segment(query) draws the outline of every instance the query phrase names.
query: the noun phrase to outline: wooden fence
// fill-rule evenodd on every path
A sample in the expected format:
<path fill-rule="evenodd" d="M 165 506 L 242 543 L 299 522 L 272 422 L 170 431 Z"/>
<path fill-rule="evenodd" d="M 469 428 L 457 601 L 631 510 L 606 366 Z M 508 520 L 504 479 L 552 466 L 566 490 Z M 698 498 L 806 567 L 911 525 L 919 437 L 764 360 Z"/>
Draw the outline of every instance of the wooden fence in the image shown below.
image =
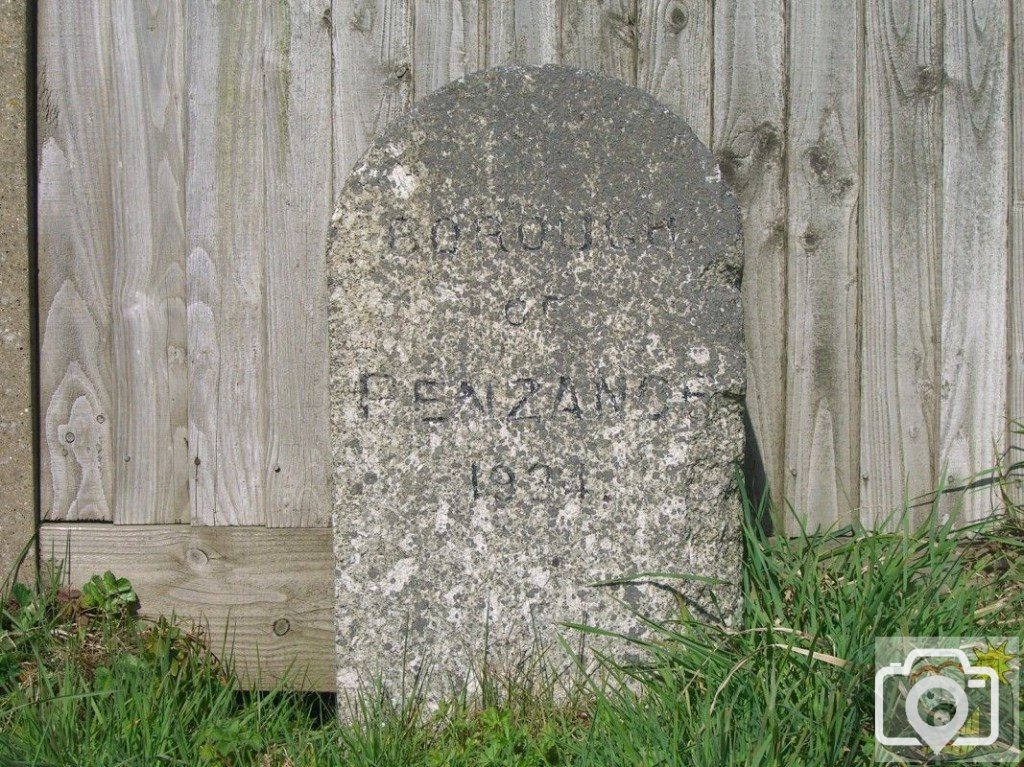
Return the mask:
<path fill-rule="evenodd" d="M 555 62 L 601 71 L 640 86 L 680 112 L 715 152 L 745 211 L 747 330 L 751 365 L 749 406 L 768 481 L 812 527 L 855 517 L 870 524 L 902 500 L 932 488 L 945 466 L 957 478 L 988 465 L 1008 447 L 1007 416 L 1024 414 L 1024 271 L 1024 10 L 1013 0 L 273 0 L 261 2 L 40 0 L 38 26 L 39 263 L 43 545 L 63 547 L 69 533 L 79 575 L 113 561 L 151 590 L 155 609 L 203 609 L 241 621 L 241 648 L 261 640 L 264 663 L 300 645 L 325 658 L 315 672 L 330 677 L 330 513 L 324 251 L 333 198 L 372 137 L 417 100 L 464 73 L 498 64 Z M 967 515 L 983 514 L 990 499 L 979 493 L 968 500 Z M 297 573 L 274 581 L 267 567 Z"/>

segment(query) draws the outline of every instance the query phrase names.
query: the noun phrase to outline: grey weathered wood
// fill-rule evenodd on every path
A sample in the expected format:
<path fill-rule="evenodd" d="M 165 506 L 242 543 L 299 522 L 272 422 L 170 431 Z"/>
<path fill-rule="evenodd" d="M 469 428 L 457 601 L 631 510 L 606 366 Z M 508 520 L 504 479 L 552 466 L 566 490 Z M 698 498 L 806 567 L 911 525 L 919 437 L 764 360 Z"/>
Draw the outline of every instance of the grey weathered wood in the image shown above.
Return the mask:
<path fill-rule="evenodd" d="M 945 80 L 943 124 L 944 168 L 941 286 L 941 375 L 939 471 L 947 470 L 954 484 L 993 464 L 1005 445 L 1007 396 L 1007 311 L 1005 297 L 1008 273 L 1007 244 L 1008 147 L 1009 135 L 1008 92 L 1009 8 L 1003 0 L 952 0 L 945 4 Z M 985 514 L 992 506 L 990 490 L 969 493 L 963 498 L 962 519 L 973 519 Z"/>
<path fill-rule="evenodd" d="M 751 414 L 770 482 L 814 526 L 846 518 L 846 506 L 859 506 L 863 522 L 877 520 L 906 493 L 928 490 L 946 464 L 958 478 L 992 463 L 1005 443 L 1005 416 L 1024 417 L 1024 302 L 1014 300 L 1024 289 L 1024 14 L 1007 0 L 959 0 L 948 4 L 871 0 L 862 8 L 837 0 L 419 0 L 291 0 L 274 4 L 174 0 L 168 4 L 44 2 L 39 5 L 40 412 L 43 514 L 53 519 L 287 525 L 325 524 L 328 505 L 324 424 L 323 237 L 331 200 L 374 135 L 413 102 L 460 75 L 496 64 L 564 62 L 637 82 L 685 116 L 714 149 L 744 208 Z M 988 494 L 974 495 L 969 516 L 988 508 Z M 1015 436 L 1010 459 L 1024 460 L 1024 439 Z M 863 156 L 863 217 L 856 217 Z"/>
<path fill-rule="evenodd" d="M 515 56 L 515 2 L 486 2 L 486 62 L 488 67 L 497 66 L 513 61 Z"/>
<path fill-rule="evenodd" d="M 638 0 L 562 0 L 561 15 L 561 64 L 601 72 L 632 84 L 636 83 L 637 47 L 637 28 Z"/>
<path fill-rule="evenodd" d="M 486 66 L 487 6 L 485 0 L 415 0 L 415 30 L 413 58 L 414 91 L 416 99 L 422 99 L 449 82 Z"/>
<path fill-rule="evenodd" d="M 864 114 L 863 218 L 860 251 L 862 380 L 860 457 L 861 465 L 860 518 L 866 525 L 890 518 L 906 497 L 913 499 L 934 488 L 938 419 L 938 323 L 941 222 L 942 134 L 941 109 L 942 65 L 942 20 L 939 6 L 910 0 L 868 0 L 866 11 Z"/>
<path fill-rule="evenodd" d="M 786 192 L 784 172 L 785 130 L 785 7 L 782 0 L 723 0 L 716 5 L 714 136 L 712 147 L 724 175 L 737 196 L 742 209 L 745 258 L 743 282 L 748 363 L 747 403 L 769 487 L 779 505 L 783 488 L 786 362 Z"/>
<path fill-rule="evenodd" d="M 192 524 L 210 525 L 262 524 L 266 515 L 266 402 L 265 350 L 266 318 L 264 298 L 265 257 L 264 164 L 263 130 L 267 116 L 264 106 L 262 55 L 263 12 L 260 4 L 218 4 L 202 0 L 187 4 L 187 34 L 188 152 L 186 174 L 189 402 L 189 446 L 192 468 L 190 496 Z"/>
<path fill-rule="evenodd" d="M 40 365 L 42 515 L 49 519 L 110 520 L 113 506 L 114 474 L 111 431 L 112 422 L 111 305 L 113 235 L 111 201 L 110 49 L 111 22 L 108 3 L 64 3 L 48 0 L 39 4 L 38 92 L 39 168 L 39 297 L 41 336 Z"/>
<path fill-rule="evenodd" d="M 560 13 L 559 0 L 506 0 L 514 9 L 514 41 L 513 54 L 515 62 L 523 64 L 540 65 L 560 62 Z"/>
<path fill-rule="evenodd" d="M 329 0 L 312 2 L 293 1 L 268 5 L 265 27 L 264 77 L 266 118 L 264 128 L 265 173 L 267 390 L 264 408 L 267 416 L 267 526 L 330 526 L 330 450 L 328 438 L 326 279 L 325 253 L 328 223 L 332 206 L 331 129 L 331 34 L 329 24 Z"/>
<path fill-rule="evenodd" d="M 183 525 L 112 525 L 44 523 L 40 531 L 40 553 L 43 561 L 68 557 L 63 572 L 73 586 L 80 586 L 95 574 L 109 569 L 130 579 L 140 601 L 140 613 L 152 617 L 177 615 L 188 626 L 190 622 L 202 626 L 212 651 L 223 659 L 233 653 L 235 668 L 245 682 L 268 687 L 286 675 L 299 688 L 331 691 L 334 686 L 333 621 L 332 617 L 334 560 L 329 529 L 214 528 Z"/>
<path fill-rule="evenodd" d="M 710 144 L 712 132 L 713 76 L 713 16 L 711 0 L 646 0 L 638 4 L 638 65 L 637 84 L 683 116 L 704 144 Z"/>
<path fill-rule="evenodd" d="M 861 148 L 858 135 L 859 99 L 858 67 L 860 15 L 855 4 L 837 0 L 810 0 L 789 5 L 789 115 L 788 147 L 789 209 L 788 244 L 788 367 L 786 439 L 787 465 L 785 495 L 811 530 L 844 519 L 858 504 L 859 354 L 857 340 L 857 207 Z"/>
<path fill-rule="evenodd" d="M 1019 300 L 1024 294 L 1024 9 L 1012 7 L 1011 71 L 1012 137 L 1011 143 L 1012 159 L 1012 186 L 1010 192 L 1011 214 L 1010 218 L 1011 234 L 1009 257 L 1010 268 L 1009 295 L 1010 324 L 1009 333 L 1010 368 L 1008 399 L 1008 413 L 1012 420 L 1008 456 L 1011 463 L 1024 462 L 1024 371 L 1024 300 Z M 1015 503 L 1024 504 L 1024 465 L 1015 472 L 1016 481 L 1013 487 Z"/>
<path fill-rule="evenodd" d="M 335 195 L 339 192 L 356 161 L 362 156 L 370 141 L 390 120 L 408 110 L 413 97 L 412 50 L 412 0 L 333 0 L 331 14 L 333 33 L 333 142 Z"/>
<path fill-rule="evenodd" d="M 112 24 L 111 65 L 112 126 L 113 312 L 112 320 L 114 403 L 113 465 L 115 477 L 113 517 L 116 523 L 155 523 L 189 521 L 188 476 L 184 206 L 184 14 L 182 1 L 157 4 L 111 3 Z"/>

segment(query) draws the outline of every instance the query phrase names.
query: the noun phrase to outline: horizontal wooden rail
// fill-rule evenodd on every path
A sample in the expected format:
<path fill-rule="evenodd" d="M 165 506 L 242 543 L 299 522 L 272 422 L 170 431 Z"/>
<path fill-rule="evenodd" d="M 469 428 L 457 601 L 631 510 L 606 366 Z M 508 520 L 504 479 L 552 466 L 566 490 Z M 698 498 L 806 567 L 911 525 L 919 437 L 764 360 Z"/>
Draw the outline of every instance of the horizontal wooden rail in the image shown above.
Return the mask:
<path fill-rule="evenodd" d="M 205 527 L 182 525 L 116 525 L 97 523 L 47 523 L 40 526 L 41 560 L 67 561 L 65 573 L 73 587 L 79 587 L 93 575 L 109 570 L 130 579 L 140 599 L 140 613 L 147 616 L 171 615 L 202 626 L 208 633 L 211 649 L 220 656 L 233 656 L 236 669 L 245 682 L 267 689 L 285 675 L 295 686 L 311 690 L 333 690 L 335 686 L 333 652 L 333 558 L 330 528 Z"/>

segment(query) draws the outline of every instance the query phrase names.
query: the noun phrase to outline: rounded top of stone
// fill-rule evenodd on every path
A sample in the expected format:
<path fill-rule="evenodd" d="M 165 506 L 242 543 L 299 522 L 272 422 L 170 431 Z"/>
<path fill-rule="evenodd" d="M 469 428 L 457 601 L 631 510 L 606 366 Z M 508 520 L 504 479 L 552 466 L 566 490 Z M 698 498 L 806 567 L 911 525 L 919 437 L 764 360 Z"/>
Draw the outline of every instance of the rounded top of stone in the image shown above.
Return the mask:
<path fill-rule="evenodd" d="M 739 206 L 724 180 L 716 160 L 683 118 L 646 92 L 617 79 L 596 72 L 551 64 L 540 66 L 511 64 L 471 73 L 436 90 L 390 124 L 375 138 L 347 181 L 346 187 L 358 187 L 381 175 L 373 171 L 378 163 L 394 168 L 394 160 L 414 145 L 441 160 L 451 159 L 450 169 L 468 178 L 478 176 L 474 161 L 493 155 L 509 155 L 512 142 L 524 148 L 517 158 L 518 175 L 526 181 L 544 175 L 546 186 L 557 194 L 559 188 L 571 187 L 587 177 L 613 191 L 628 184 L 643 185 L 645 166 L 666 179 L 665 170 L 677 170 L 676 178 L 691 177 L 701 181 L 704 188 L 689 187 L 687 194 L 711 193 L 726 221 L 731 219 L 739 232 Z M 579 165 L 588 161 L 600 161 L 602 167 L 591 169 Z"/>
<path fill-rule="evenodd" d="M 375 143 L 386 139 L 387 134 L 432 113 L 448 114 L 454 103 L 468 98 L 485 102 L 492 96 L 494 107 L 511 123 L 517 116 L 508 110 L 500 111 L 503 106 L 511 106 L 502 99 L 525 95 L 539 106 L 547 100 L 560 107 L 559 112 L 569 112 L 574 108 L 614 105 L 618 111 L 652 115 L 673 125 L 677 131 L 688 136 L 707 152 L 707 158 L 714 163 L 711 153 L 696 136 L 688 122 L 648 92 L 613 77 L 594 71 L 554 64 L 536 65 L 507 64 L 469 73 L 446 84 L 415 103 L 411 109 L 396 119 L 375 139 Z"/>

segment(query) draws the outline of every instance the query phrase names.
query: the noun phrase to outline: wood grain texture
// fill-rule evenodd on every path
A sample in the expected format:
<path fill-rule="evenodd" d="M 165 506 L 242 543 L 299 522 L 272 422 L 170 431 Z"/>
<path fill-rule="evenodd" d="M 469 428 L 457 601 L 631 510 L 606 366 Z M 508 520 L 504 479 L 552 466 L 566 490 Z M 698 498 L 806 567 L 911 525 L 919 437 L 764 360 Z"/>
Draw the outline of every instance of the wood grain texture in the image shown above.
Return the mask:
<path fill-rule="evenodd" d="M 956 0 L 944 5 L 906 0 L 806 0 L 288 0 L 240 4 L 195 0 L 160 3 L 41 3 L 39 9 L 40 426 L 44 517 L 61 520 L 275 525 L 324 525 L 328 515 L 323 247 L 331 201 L 372 138 L 417 99 L 467 72 L 504 63 L 567 63 L 636 82 L 684 116 L 714 150 L 743 207 L 747 257 L 745 292 L 750 359 L 749 406 L 770 483 L 815 527 L 842 519 L 856 505 L 864 522 L 880 519 L 903 496 L 928 490 L 945 467 L 958 479 L 990 464 L 1009 443 L 1011 459 L 1024 460 L 1024 436 L 1006 435 L 1006 415 L 1024 417 L 1024 302 L 1014 300 L 1024 289 L 1024 12 L 1007 0 Z M 969 498 L 968 518 L 989 509 L 988 493 Z"/>
<path fill-rule="evenodd" d="M 1024 504 L 1024 300 L 1019 300 L 1024 294 L 1024 8 L 1011 6 L 1012 21 L 1011 78 L 1012 131 L 1011 150 L 1012 169 L 1010 199 L 1010 221 L 1011 231 L 1009 261 L 1010 272 L 1009 283 L 1009 346 L 1010 356 L 1008 402 L 1008 411 L 1011 422 L 1008 457 L 1011 464 L 1021 464 L 1014 474 L 1013 495 L 1015 503 Z"/>
<path fill-rule="evenodd" d="M 332 5 L 334 195 L 338 195 L 355 163 L 363 154 L 371 141 L 392 119 L 408 110 L 413 100 L 412 39 L 413 31 L 412 0 L 333 0 Z"/>
<path fill-rule="evenodd" d="M 638 4 L 638 63 L 637 86 L 650 93 L 682 116 L 705 145 L 711 144 L 713 105 L 713 16 L 711 0 L 647 0 Z"/>
<path fill-rule="evenodd" d="M 66 560 L 64 574 L 76 588 L 97 573 L 109 569 L 129 577 L 140 601 L 140 613 L 151 617 L 176 615 L 186 627 L 193 624 L 203 627 L 213 651 L 223 658 L 232 648 L 237 671 L 248 682 L 257 682 L 266 689 L 292 669 L 288 678 L 303 689 L 334 690 L 333 556 L 330 529 L 216 528 L 184 525 L 128 526 L 53 523 L 40 527 L 41 560 Z"/>
<path fill-rule="evenodd" d="M 858 503 L 858 472 L 859 376 L 857 268 L 857 211 L 860 169 L 858 57 L 860 18 L 856 4 L 838 0 L 809 0 L 789 5 L 789 121 L 787 161 L 789 185 L 788 268 L 788 366 L 786 439 L 787 465 L 785 496 L 812 530 L 846 519 Z"/>
<path fill-rule="evenodd" d="M 39 185 L 38 189 L 39 257 L 41 452 L 41 511 L 43 518 L 73 520 L 108 520 L 112 517 L 114 482 L 112 443 L 113 389 L 111 351 L 113 244 L 111 173 L 110 65 L 111 23 L 108 3 L 63 3 L 47 0 L 39 3 L 38 96 Z"/>
<path fill-rule="evenodd" d="M 113 517 L 117 523 L 151 524 L 189 521 L 188 476 L 184 199 L 184 13 L 183 2 L 110 4 L 112 16 L 112 113 L 113 316 L 112 321 L 114 398 L 113 462 L 115 469 Z"/>
<path fill-rule="evenodd" d="M 860 520 L 866 524 L 883 522 L 907 499 L 919 498 L 934 488 L 938 424 L 938 323 L 942 188 L 942 120 L 941 115 L 942 37 L 941 8 L 914 0 L 867 0 L 865 35 L 863 213 L 860 249 L 862 368 L 860 461 L 861 465 Z"/>
<path fill-rule="evenodd" d="M 487 4 L 485 0 L 415 0 L 414 12 L 415 26 L 413 60 L 414 92 L 416 100 L 424 98 L 448 83 L 469 73 L 486 67 L 487 31 Z"/>
<path fill-rule="evenodd" d="M 486 62 L 488 67 L 499 66 L 514 61 L 516 41 L 515 20 L 515 2 L 487 0 L 486 5 Z"/>
<path fill-rule="evenodd" d="M 1009 134 L 1008 93 L 1009 9 L 1004 0 L 952 0 L 945 4 L 944 50 L 946 75 L 943 122 L 944 168 L 942 254 L 941 378 L 939 471 L 947 470 L 953 485 L 992 465 L 1005 446 L 1007 395 L 1007 313 L 1005 295 L 1008 273 L 1007 243 L 1008 149 Z M 989 490 L 968 493 L 963 499 L 962 520 L 976 519 L 991 510 L 993 498 Z"/>
<path fill-rule="evenodd" d="M 580 68 L 600 72 L 632 84 L 636 84 L 637 66 L 637 34 L 638 0 L 562 0 L 560 25 L 561 29 L 561 63 Z"/>
<path fill-rule="evenodd" d="M 514 6 L 514 23 L 515 37 L 513 57 L 516 63 L 534 65 L 560 63 L 560 9 L 559 0 L 505 0 Z"/>
<path fill-rule="evenodd" d="M 785 17 L 783 0 L 721 0 L 715 8 L 715 88 L 713 149 L 725 177 L 741 204 L 745 256 L 743 288 L 748 366 L 747 403 L 765 473 L 765 479 L 777 505 L 781 508 L 783 486 L 786 391 L 786 231 L 787 201 L 785 178 Z"/>
<path fill-rule="evenodd" d="M 264 126 L 265 173 L 267 388 L 267 526 L 330 526 L 330 451 L 328 427 L 326 272 L 327 228 L 332 208 L 331 119 L 331 36 L 328 23 L 329 1 L 290 0 L 269 5 L 263 27 L 265 36 L 264 75 L 266 120 Z"/>
<path fill-rule="evenodd" d="M 186 171 L 187 301 L 189 387 L 188 406 L 192 523 L 199 525 L 262 524 L 266 517 L 266 385 L 264 281 L 265 274 L 264 135 L 265 119 L 262 58 L 263 10 L 261 4 L 216 4 L 207 0 L 197 0 L 187 5 L 188 158 Z"/>

